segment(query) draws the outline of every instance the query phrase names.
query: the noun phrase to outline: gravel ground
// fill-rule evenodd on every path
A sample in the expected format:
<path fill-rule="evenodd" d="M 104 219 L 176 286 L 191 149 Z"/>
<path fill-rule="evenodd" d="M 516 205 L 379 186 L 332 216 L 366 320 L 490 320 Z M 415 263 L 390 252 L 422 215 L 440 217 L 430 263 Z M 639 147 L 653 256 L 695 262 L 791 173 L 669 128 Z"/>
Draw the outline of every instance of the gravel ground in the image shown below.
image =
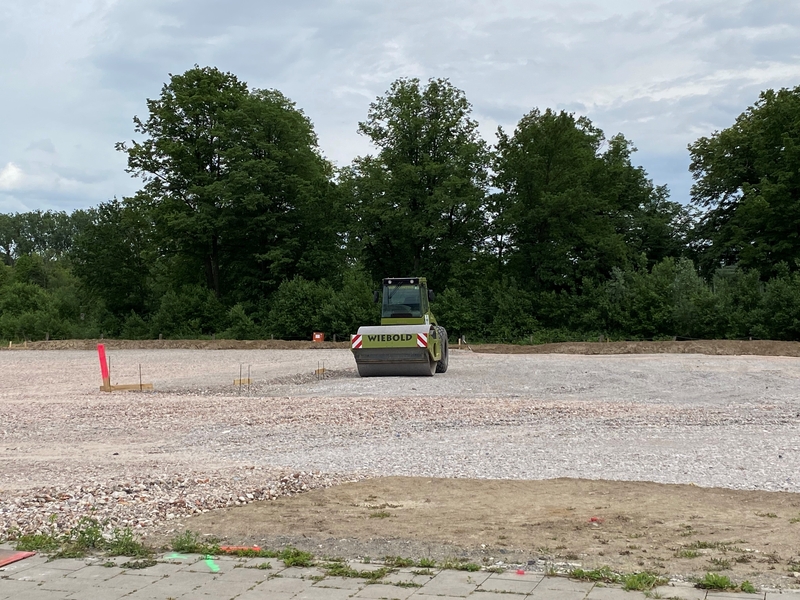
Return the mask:
<path fill-rule="evenodd" d="M 0 352 L 0 537 L 13 529 L 32 531 L 44 528 L 49 515 L 58 514 L 54 526 L 65 529 L 86 513 L 109 520 L 109 527 L 129 525 L 145 534 L 191 514 L 377 475 L 536 479 L 559 477 L 687 483 L 703 486 L 800 492 L 800 398 L 800 358 L 681 355 L 498 355 L 453 351 L 449 373 L 431 378 L 358 378 L 348 350 L 116 350 L 111 353 L 113 383 L 137 383 L 141 364 L 144 381 L 156 385 L 153 393 L 100 393 L 96 353 L 83 351 Z M 255 380 L 250 389 L 231 386 L 241 367 Z M 312 374 L 324 361 L 327 372 L 323 381 Z"/>

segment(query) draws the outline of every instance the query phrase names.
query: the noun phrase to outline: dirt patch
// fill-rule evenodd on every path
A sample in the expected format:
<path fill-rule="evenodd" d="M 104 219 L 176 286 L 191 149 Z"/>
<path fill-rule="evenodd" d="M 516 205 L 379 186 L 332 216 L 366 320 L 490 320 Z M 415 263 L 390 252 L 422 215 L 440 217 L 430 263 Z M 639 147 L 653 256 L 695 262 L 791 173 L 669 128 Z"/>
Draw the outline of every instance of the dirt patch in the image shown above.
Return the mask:
<path fill-rule="evenodd" d="M 739 581 L 747 579 L 759 585 L 790 587 L 799 582 L 791 573 L 800 570 L 800 521 L 800 494 L 720 489 L 650 483 L 562 479 L 527 481 L 385 477 L 314 491 L 298 496 L 195 516 L 184 524 L 193 530 L 214 535 L 232 543 L 269 544 L 291 543 L 321 555 L 380 558 L 387 554 L 438 559 L 465 557 L 485 565 L 497 562 L 548 565 L 595 567 L 606 565 L 622 572 L 649 570 L 684 579 L 714 570 Z"/>
<path fill-rule="evenodd" d="M 612 342 L 574 342 L 532 345 L 491 344 L 471 345 L 472 351 L 480 353 L 509 354 L 572 354 L 595 355 L 634 354 L 688 354 L 781 356 L 796 357 L 800 356 L 800 342 L 769 341 L 711 340 L 698 340 L 694 341 L 634 341 Z"/>
<path fill-rule="evenodd" d="M 800 357 L 800 342 L 720 340 L 686 341 L 571 342 L 536 345 L 496 344 L 476 344 L 461 346 L 478 353 L 505 354 L 568 354 L 591 355 L 636 354 L 681 354 L 777 356 Z M 217 350 L 260 350 L 340 349 L 349 348 L 349 342 L 324 342 L 272 340 L 51 340 L 12 345 L 1 350 L 94 350 L 98 343 L 104 343 L 109 350 L 196 349 Z"/>
<path fill-rule="evenodd" d="M 349 348 L 349 342 L 326 342 L 275 340 L 123 340 L 101 339 L 78 339 L 76 340 L 55 340 L 19 343 L 13 344 L 8 347 L 0 347 L 0 350 L 94 350 L 99 343 L 103 343 L 108 350 L 178 350 L 182 349 L 191 350 L 292 350 Z"/>

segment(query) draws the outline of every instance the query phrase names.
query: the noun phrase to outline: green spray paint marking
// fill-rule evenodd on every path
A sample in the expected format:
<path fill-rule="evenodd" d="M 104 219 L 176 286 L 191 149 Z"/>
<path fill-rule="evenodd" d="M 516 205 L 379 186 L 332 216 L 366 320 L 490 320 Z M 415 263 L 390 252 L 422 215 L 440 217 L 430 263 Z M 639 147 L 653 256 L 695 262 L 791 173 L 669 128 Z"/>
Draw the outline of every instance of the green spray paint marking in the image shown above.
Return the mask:
<path fill-rule="evenodd" d="M 186 559 L 190 557 L 186 556 L 176 553 L 172 553 L 171 555 L 165 557 L 168 559 Z"/>
<path fill-rule="evenodd" d="M 220 567 L 214 563 L 213 558 L 212 556 L 206 554 L 205 558 L 205 562 L 211 571 L 215 573 L 219 571 Z"/>

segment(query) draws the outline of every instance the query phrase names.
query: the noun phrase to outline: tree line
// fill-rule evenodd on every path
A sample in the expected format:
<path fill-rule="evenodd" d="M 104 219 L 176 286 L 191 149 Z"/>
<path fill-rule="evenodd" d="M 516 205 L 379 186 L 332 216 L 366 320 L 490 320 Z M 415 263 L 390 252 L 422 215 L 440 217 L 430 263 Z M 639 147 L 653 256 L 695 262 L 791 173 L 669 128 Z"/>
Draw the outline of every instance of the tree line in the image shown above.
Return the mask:
<path fill-rule="evenodd" d="M 280 91 L 252 89 L 232 74 L 198 66 L 168 80 L 157 99 L 147 100 L 147 118 L 134 117 L 136 139 L 116 145 L 127 157 L 127 170 L 143 182 L 137 194 L 71 213 L 44 211 L 0 215 L 0 339 L 205 337 L 309 339 L 313 330 L 342 337 L 379 319 L 371 294 L 384 276 L 426 276 L 438 294 L 433 311 L 451 333 L 479 341 L 538 342 L 594 339 L 749 338 L 800 340 L 800 88 L 766 91 L 727 128 L 689 144 L 694 185 L 689 206 L 670 200 L 668 188 L 656 185 L 633 159 L 636 147 L 620 133 L 609 137 L 585 116 L 534 107 L 510 132 L 500 127 L 492 144 L 481 138 L 466 95 L 446 79 L 400 79 L 371 104 L 357 130 L 371 142 L 375 151 L 338 170 L 323 156 L 310 118 Z"/>

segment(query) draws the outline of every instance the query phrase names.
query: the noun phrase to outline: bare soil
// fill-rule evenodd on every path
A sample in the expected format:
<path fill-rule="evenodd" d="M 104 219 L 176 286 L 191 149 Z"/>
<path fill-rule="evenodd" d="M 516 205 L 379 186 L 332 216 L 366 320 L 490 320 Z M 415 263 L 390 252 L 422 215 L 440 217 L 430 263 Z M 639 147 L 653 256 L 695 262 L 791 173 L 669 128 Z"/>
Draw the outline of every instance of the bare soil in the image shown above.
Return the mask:
<path fill-rule="evenodd" d="M 308 492 L 299 496 L 215 511 L 191 519 L 191 529 L 237 544 L 273 545 L 291 543 L 320 555 L 381 558 L 386 555 L 435 559 L 462 558 L 485 564 L 513 563 L 590 568 L 607 565 L 620 572 L 654 571 L 678 578 L 701 577 L 708 571 L 724 573 L 736 581 L 748 580 L 759 585 L 791 587 L 796 581 L 792 573 L 800 569 L 800 522 L 791 522 L 800 516 L 800 494 L 708 488 L 640 482 L 561 479 L 526 481 L 385 477 Z"/>
<path fill-rule="evenodd" d="M 487 344 L 470 346 L 473 352 L 505 354 L 568 354 L 591 355 L 640 354 L 686 354 L 731 355 L 785 356 L 796 357 L 800 356 L 800 342 L 793 342 L 758 340 L 749 341 L 733 340 L 696 340 L 692 341 L 633 341 L 611 342 L 573 342 L 531 345 Z"/>
<path fill-rule="evenodd" d="M 800 357 L 800 342 L 760 340 L 745 341 L 739 340 L 695 340 L 691 341 L 633 341 L 611 342 L 572 342 L 531 345 L 509 344 L 466 344 L 462 347 L 478 353 L 505 354 L 567 354 L 590 355 L 643 354 L 684 354 L 777 356 Z M 17 344 L 0 348 L 2 350 L 93 350 L 101 342 L 110 350 L 200 349 L 215 350 L 269 350 L 336 349 L 349 348 L 348 341 L 326 342 L 274 340 L 52 340 Z"/>

